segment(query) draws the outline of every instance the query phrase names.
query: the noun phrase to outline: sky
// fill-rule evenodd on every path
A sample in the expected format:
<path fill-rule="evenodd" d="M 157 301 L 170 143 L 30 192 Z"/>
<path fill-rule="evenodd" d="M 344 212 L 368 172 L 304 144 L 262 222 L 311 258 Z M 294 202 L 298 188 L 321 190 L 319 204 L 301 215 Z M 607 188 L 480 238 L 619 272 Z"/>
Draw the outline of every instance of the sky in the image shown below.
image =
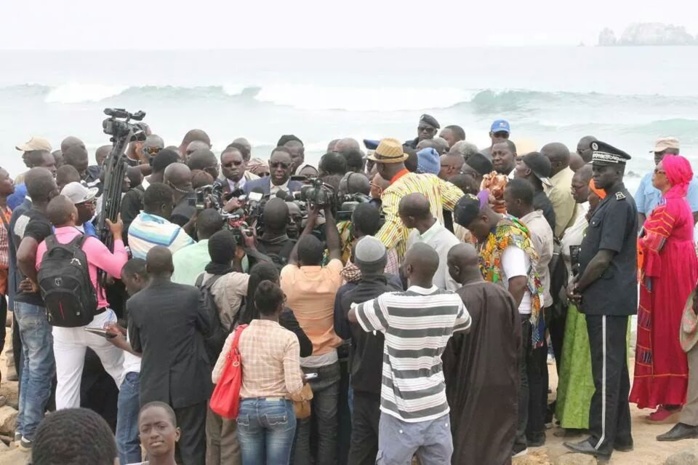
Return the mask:
<path fill-rule="evenodd" d="M 641 2 L 626 0 L 590 0 L 571 2 L 555 0 L 509 0 L 470 2 L 459 0 L 352 0 L 343 2 L 322 0 L 297 0 L 292 2 L 281 0 L 251 1 L 201 0 L 153 0 L 100 2 L 92 0 L 0 0 L 0 49 L 67 50 L 146 49 L 150 50 L 173 49 L 324 48 L 383 48 L 556 45 L 596 44 L 599 32 L 609 26 L 619 35 L 625 27 L 634 22 L 661 22 L 684 26 L 693 34 L 698 34 L 698 4 L 684 0 L 663 0 L 659 2 Z"/>

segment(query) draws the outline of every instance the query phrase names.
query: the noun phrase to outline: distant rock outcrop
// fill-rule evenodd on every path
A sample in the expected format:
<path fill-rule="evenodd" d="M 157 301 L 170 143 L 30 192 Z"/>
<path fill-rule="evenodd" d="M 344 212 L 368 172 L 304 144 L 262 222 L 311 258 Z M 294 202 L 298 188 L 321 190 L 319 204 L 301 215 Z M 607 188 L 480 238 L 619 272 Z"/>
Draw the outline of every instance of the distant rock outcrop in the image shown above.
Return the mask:
<path fill-rule="evenodd" d="M 599 36 L 599 46 L 679 46 L 698 45 L 698 39 L 686 31 L 684 27 L 664 24 L 660 23 L 637 23 L 631 25 L 625 29 L 619 39 L 616 39 L 615 33 L 611 29 L 607 28 L 602 31 Z"/>

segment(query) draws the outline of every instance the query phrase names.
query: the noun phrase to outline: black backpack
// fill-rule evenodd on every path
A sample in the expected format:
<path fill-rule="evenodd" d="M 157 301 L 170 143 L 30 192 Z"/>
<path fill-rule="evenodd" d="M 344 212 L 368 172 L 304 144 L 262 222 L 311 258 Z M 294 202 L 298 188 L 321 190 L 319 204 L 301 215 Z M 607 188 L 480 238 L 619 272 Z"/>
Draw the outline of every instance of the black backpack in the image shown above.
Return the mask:
<path fill-rule="evenodd" d="M 47 249 L 43 257 L 38 273 L 38 283 L 47 313 L 48 323 L 53 326 L 64 327 L 77 327 L 84 326 L 90 323 L 96 313 L 98 303 L 96 291 L 90 279 L 88 261 L 85 253 L 81 248 L 87 237 L 81 234 L 66 244 L 59 243 L 54 234 L 46 238 Z"/>
<path fill-rule="evenodd" d="M 215 283 L 223 275 L 213 275 L 203 284 L 204 272 L 196 280 L 195 285 L 202 294 L 204 302 L 204 306 L 211 322 L 211 330 L 205 338 L 205 348 L 211 363 L 215 364 L 222 351 L 225 341 L 230 333 L 230 328 L 225 328 L 222 323 L 220 317 L 220 313 L 211 290 L 212 287 Z"/>

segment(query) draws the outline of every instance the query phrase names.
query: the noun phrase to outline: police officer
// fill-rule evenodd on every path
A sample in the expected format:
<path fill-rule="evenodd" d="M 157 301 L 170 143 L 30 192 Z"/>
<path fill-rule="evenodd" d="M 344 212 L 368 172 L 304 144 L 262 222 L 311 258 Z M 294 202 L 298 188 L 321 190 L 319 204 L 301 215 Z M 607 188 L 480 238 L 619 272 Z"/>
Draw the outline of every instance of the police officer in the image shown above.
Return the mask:
<path fill-rule="evenodd" d="M 592 371 L 595 389 L 590 408 L 590 438 L 578 443 L 564 443 L 566 447 L 575 452 L 592 455 L 603 461 L 608 460 L 614 450 L 629 451 L 633 448 L 630 413 L 628 400 L 630 385 L 627 361 L 626 339 L 629 316 L 637 313 L 636 248 L 637 210 L 634 200 L 623 184 L 624 169 L 631 157 L 626 153 L 606 143 L 598 141 L 591 144 L 592 154 L 593 180 L 597 188 L 606 190 L 607 195 L 593 214 L 580 250 L 580 271 L 578 279 L 569 286 L 568 295 L 578 303 L 578 307 L 586 316 L 591 353 Z"/>

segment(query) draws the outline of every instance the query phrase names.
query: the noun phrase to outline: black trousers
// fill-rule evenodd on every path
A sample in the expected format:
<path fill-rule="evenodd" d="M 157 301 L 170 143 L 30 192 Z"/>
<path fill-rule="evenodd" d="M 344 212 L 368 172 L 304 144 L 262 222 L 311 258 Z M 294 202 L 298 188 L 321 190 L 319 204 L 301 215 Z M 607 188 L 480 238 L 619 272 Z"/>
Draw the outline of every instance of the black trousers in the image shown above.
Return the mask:
<path fill-rule="evenodd" d="M 551 312 L 550 311 L 551 316 L 550 320 L 546 320 L 546 322 L 554 354 L 557 373 L 560 374 L 560 364 L 562 357 L 562 349 L 564 341 L 564 336 L 566 327 L 567 307 L 563 307 L 562 304 L 557 304 L 561 309 L 553 308 Z"/>
<path fill-rule="evenodd" d="M 547 410 L 548 388 L 549 380 L 547 362 L 547 357 L 548 349 L 547 344 L 544 340 L 544 346 L 531 350 L 528 359 L 527 370 L 529 389 L 528 414 L 528 420 L 526 430 L 527 442 L 532 443 L 545 442 L 546 436 L 546 430 L 545 423 Z"/>
<path fill-rule="evenodd" d="M 628 316 L 607 316 L 587 315 L 586 320 L 591 352 L 592 373 L 595 389 L 591 402 L 589 419 L 591 442 L 600 453 L 610 455 L 613 451 L 614 444 L 625 445 L 632 443 L 630 411 L 628 399 L 630 388 L 630 384 L 627 361 L 627 342 Z"/>
<path fill-rule="evenodd" d="M 378 438 L 380 414 L 380 395 L 364 393 L 355 391 L 353 401 L 353 409 L 351 439 L 349 454 L 348 464 L 353 465 L 375 465 L 378 451 Z"/>
<path fill-rule="evenodd" d="M 521 349 L 518 362 L 520 378 L 520 385 L 518 401 L 518 415 L 516 437 L 514 443 L 514 450 L 524 450 L 527 446 L 527 441 L 526 432 L 528 424 L 529 412 L 530 389 L 529 380 L 529 365 L 531 362 L 531 346 L 532 326 L 529 320 L 530 315 L 520 315 L 521 320 L 522 338 Z"/>
<path fill-rule="evenodd" d="M 176 462 L 181 465 L 200 465 L 205 464 L 206 454 L 206 433 L 205 429 L 207 410 L 207 402 L 202 403 L 187 407 L 174 409 L 178 426 L 181 431 L 181 436 L 176 448 Z"/>

